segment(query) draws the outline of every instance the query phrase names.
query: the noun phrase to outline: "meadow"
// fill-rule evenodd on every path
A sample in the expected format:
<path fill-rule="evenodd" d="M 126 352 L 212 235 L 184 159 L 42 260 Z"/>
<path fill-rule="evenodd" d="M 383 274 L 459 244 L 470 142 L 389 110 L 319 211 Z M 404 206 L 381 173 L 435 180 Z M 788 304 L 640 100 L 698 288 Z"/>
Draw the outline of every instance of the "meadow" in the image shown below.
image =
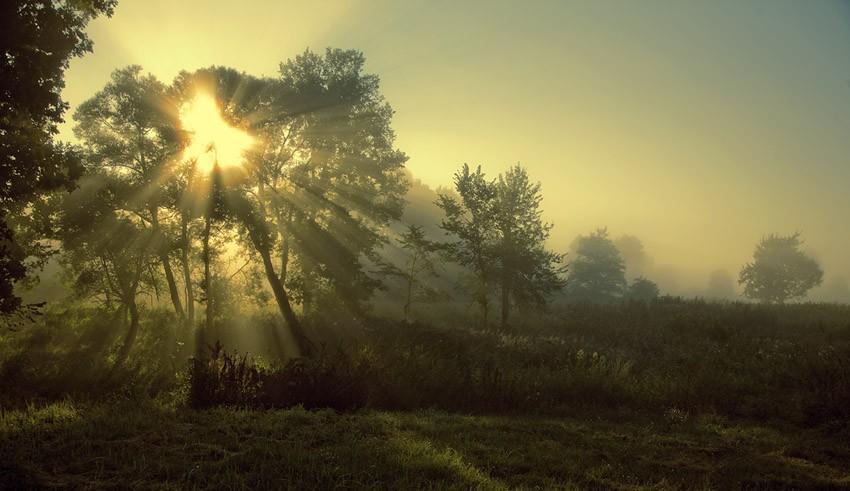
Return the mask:
<path fill-rule="evenodd" d="M 246 350 L 267 335 L 261 318 L 237 327 L 218 326 L 222 343 L 202 360 L 187 361 L 168 314 L 149 315 L 136 353 L 121 371 L 109 371 L 109 350 L 98 353 L 96 343 L 109 326 L 87 311 L 76 325 L 65 311 L 61 330 L 47 313 L 37 328 L 5 337 L 1 348 L 3 487 L 144 488 L 233 488 L 620 489 L 842 489 L 850 486 L 850 308 L 821 304 L 769 306 L 663 298 L 650 303 L 631 302 L 614 305 L 563 305 L 504 330 L 430 325 L 375 319 L 344 327 L 351 335 L 336 344 L 324 343 L 316 357 L 279 364 Z M 313 324 L 314 337 L 324 331 Z"/>

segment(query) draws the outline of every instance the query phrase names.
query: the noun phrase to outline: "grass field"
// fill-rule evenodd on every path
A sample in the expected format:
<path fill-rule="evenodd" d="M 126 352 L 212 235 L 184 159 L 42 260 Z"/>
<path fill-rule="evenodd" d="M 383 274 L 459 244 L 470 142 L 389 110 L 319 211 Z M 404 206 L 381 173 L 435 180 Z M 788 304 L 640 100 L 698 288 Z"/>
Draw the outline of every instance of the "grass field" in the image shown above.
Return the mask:
<path fill-rule="evenodd" d="M 661 415 L 614 414 L 578 414 L 565 417 L 523 416 L 470 416 L 431 411 L 338 413 L 300 410 L 247 411 L 219 408 L 203 412 L 155 403 L 114 402 L 91 405 L 67 402 L 5 411 L 0 415 L 0 487 L 11 489 L 54 487 L 68 488 L 247 489 L 681 489 L 850 489 L 850 432 L 846 429 L 809 429 L 762 426 L 672 411 Z"/>

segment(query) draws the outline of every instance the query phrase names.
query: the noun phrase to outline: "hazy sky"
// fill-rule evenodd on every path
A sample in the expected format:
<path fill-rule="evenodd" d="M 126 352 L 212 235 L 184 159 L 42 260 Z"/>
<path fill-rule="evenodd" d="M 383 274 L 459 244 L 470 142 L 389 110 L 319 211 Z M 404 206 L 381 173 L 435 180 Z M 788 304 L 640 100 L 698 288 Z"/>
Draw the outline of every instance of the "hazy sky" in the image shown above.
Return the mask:
<path fill-rule="evenodd" d="M 850 276 L 850 2 L 835 0 L 790 1 L 776 0 L 517 2 L 399 1 L 189 1 L 121 0 L 113 18 L 94 21 L 88 30 L 95 43 L 95 53 L 73 62 L 67 74 L 65 96 L 74 108 L 106 83 L 111 70 L 136 63 L 168 83 L 176 73 L 218 63 L 259 75 L 274 75 L 280 62 L 310 48 L 321 52 L 326 46 L 363 50 L 369 71 L 381 75 L 383 92 L 394 108 L 398 147 L 410 155 L 409 169 L 430 186 L 446 185 L 461 162 L 481 163 L 493 176 L 517 161 L 527 166 L 533 178 L 543 182 L 545 217 L 555 224 L 551 245 L 564 250 L 576 235 L 606 225 L 614 237 L 626 233 L 639 236 L 658 265 L 674 268 L 690 285 L 703 286 L 712 270 L 722 268 L 734 273 L 750 258 L 755 243 L 764 233 L 802 231 L 810 251 L 820 259 L 829 277 Z"/>

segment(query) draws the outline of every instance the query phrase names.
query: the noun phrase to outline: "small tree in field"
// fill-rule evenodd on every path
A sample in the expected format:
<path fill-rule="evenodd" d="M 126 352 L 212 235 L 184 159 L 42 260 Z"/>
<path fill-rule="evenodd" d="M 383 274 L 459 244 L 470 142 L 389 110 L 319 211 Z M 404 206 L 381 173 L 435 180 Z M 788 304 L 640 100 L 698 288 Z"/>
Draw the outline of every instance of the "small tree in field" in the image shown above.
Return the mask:
<path fill-rule="evenodd" d="M 788 236 L 772 234 L 762 239 L 756 247 L 752 262 L 746 264 L 742 269 L 739 276 L 739 283 L 744 286 L 744 296 L 765 303 L 783 303 L 789 300 L 803 298 L 810 289 L 821 284 L 823 277 L 823 272 L 817 261 L 800 250 L 802 243 L 799 232 Z"/>
<path fill-rule="evenodd" d="M 418 301 L 426 301 L 438 297 L 438 292 L 423 282 L 424 278 L 436 276 L 437 255 L 442 249 L 441 245 L 427 239 L 422 226 L 410 225 L 399 240 L 399 245 L 408 253 L 408 258 L 404 268 L 399 270 L 398 274 L 404 279 L 406 286 L 405 292 L 404 317 L 405 321 L 409 321 L 413 304 Z"/>

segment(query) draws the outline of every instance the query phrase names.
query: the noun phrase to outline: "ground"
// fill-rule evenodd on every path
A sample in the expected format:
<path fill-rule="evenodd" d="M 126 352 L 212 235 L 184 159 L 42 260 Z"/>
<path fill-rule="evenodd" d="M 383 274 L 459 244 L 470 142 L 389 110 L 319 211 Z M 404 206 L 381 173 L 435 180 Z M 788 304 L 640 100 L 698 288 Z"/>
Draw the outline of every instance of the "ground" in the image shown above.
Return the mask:
<path fill-rule="evenodd" d="M 185 489 L 190 488 L 245 489 L 771 489 L 850 489 L 850 446 L 846 427 L 807 429 L 780 428 L 670 411 L 662 415 L 575 414 L 570 416 L 473 416 L 430 411 L 404 413 L 371 411 L 348 414 L 297 409 L 260 411 L 225 409 L 199 411 L 153 403 L 84 404 L 65 402 L 51 405 L 4 411 L 0 417 L 0 487 L 19 489 L 29 487 Z"/>

